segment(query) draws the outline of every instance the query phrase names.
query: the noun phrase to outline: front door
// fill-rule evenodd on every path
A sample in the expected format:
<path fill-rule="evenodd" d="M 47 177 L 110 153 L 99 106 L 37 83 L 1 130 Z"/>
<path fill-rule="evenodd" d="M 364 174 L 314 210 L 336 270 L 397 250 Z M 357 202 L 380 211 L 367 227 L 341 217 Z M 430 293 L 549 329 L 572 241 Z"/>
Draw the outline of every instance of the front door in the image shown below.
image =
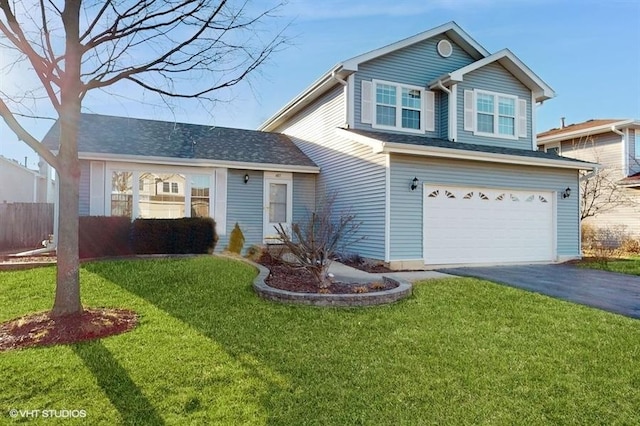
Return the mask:
<path fill-rule="evenodd" d="M 275 226 L 282 224 L 285 229 L 289 230 L 291 226 L 292 216 L 292 173 L 268 172 L 264 172 L 264 208 L 263 229 L 264 242 L 272 244 L 279 243 Z"/>

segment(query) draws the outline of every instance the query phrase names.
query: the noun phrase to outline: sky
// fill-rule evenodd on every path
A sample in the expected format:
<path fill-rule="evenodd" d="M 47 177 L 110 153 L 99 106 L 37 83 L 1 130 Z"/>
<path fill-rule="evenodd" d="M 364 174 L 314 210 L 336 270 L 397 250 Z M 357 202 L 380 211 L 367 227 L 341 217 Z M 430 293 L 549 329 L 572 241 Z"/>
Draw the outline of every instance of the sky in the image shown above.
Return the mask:
<path fill-rule="evenodd" d="M 170 108 L 159 99 L 146 95 L 129 93 L 129 88 L 114 86 L 109 94 L 89 95 L 82 104 L 84 112 L 241 128 L 254 129 L 336 64 L 344 60 L 430 29 L 453 20 L 490 53 L 507 48 L 556 91 L 556 97 L 538 107 L 536 123 L 538 133 L 559 126 L 561 117 L 565 117 L 567 124 L 598 118 L 640 119 L 640 0 L 395 0 L 391 2 L 380 0 L 290 0 L 281 11 L 278 25 L 289 24 L 285 34 L 292 40 L 287 48 L 274 54 L 266 65 L 248 81 L 223 94 L 230 101 L 218 104 L 210 112 L 193 102 L 177 103 Z M 26 156 L 28 167 L 37 168 L 38 156 L 0 122 L 0 155 L 23 162 Z M 0 50 L 4 73 L 0 73 L 0 89 L 18 93 L 36 78 L 29 70 L 16 68 L 7 73 L 11 56 Z M 54 121 L 20 118 L 21 124 L 39 140 L 45 135 Z M 33 114 L 55 118 L 52 108 L 42 103 L 32 106 Z"/>

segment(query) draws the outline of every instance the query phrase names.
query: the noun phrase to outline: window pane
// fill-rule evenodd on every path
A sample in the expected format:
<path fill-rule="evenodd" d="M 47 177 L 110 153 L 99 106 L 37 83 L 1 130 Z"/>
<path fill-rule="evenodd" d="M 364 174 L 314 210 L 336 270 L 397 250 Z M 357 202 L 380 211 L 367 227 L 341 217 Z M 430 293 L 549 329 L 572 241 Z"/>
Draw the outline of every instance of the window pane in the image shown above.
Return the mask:
<path fill-rule="evenodd" d="M 378 105 L 376 109 L 376 123 L 379 125 L 396 126 L 396 107 L 391 107 Z"/>
<path fill-rule="evenodd" d="M 640 159 L 640 130 L 635 130 L 635 158 Z"/>
<path fill-rule="evenodd" d="M 121 216 L 132 217 L 133 184 L 133 172 L 115 171 L 112 174 L 111 203 L 111 216 Z"/>
<path fill-rule="evenodd" d="M 402 112 L 402 127 L 405 128 L 416 129 L 420 129 L 420 111 L 403 109 Z"/>
<path fill-rule="evenodd" d="M 185 197 L 184 190 L 186 177 L 183 174 L 159 173 L 148 172 L 143 174 L 147 183 L 144 193 L 140 191 L 138 205 L 140 218 L 178 218 L 185 217 Z"/>
<path fill-rule="evenodd" d="M 376 103 L 380 104 L 391 105 L 396 105 L 396 87 L 391 85 L 381 84 L 376 84 Z"/>
<path fill-rule="evenodd" d="M 402 88 L 402 106 L 414 109 L 421 109 L 421 94 L 420 90 Z"/>
<path fill-rule="evenodd" d="M 494 114 L 494 96 L 481 93 L 477 93 L 477 111 L 485 113 Z"/>
<path fill-rule="evenodd" d="M 278 184 L 272 183 L 270 186 L 270 196 L 269 219 L 270 223 L 282 223 L 287 222 L 286 212 L 287 210 L 287 184 Z"/>
<path fill-rule="evenodd" d="M 499 119 L 499 134 L 506 135 L 514 135 L 515 133 L 515 119 L 511 117 L 504 117 L 500 116 Z"/>
<path fill-rule="evenodd" d="M 494 132 L 494 124 L 493 115 L 479 113 L 477 116 L 477 132 L 492 133 Z"/>
<path fill-rule="evenodd" d="M 515 117 L 515 100 L 516 99 L 499 97 L 499 115 L 504 115 L 508 116 Z"/>
<path fill-rule="evenodd" d="M 208 217 L 210 209 L 210 180 L 208 175 L 191 175 L 191 217 Z"/>

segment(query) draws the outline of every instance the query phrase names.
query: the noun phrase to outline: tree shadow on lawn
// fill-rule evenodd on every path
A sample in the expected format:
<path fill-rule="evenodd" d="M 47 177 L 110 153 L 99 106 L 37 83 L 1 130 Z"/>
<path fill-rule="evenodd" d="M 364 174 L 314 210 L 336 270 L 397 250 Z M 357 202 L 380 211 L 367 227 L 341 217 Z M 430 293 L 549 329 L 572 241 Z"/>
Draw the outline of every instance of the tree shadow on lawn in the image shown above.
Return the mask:
<path fill-rule="evenodd" d="M 152 404 L 132 380 L 128 373 L 113 356 L 100 340 L 72 345 L 74 351 L 81 359 L 97 380 L 98 385 L 121 415 L 124 424 L 136 424 L 144 420 L 145 424 L 158 425 L 165 424 L 163 419 L 157 412 Z"/>

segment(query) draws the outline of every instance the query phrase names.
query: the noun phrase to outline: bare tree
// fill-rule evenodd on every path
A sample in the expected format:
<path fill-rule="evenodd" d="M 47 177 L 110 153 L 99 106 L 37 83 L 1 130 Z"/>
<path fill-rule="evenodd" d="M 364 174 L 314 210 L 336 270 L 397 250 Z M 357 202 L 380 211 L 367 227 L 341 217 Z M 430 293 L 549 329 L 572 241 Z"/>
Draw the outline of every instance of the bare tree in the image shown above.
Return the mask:
<path fill-rule="evenodd" d="M 57 170 L 59 198 L 58 259 L 55 299 L 51 315 L 55 317 L 81 313 L 78 250 L 78 221 L 80 166 L 78 158 L 78 126 L 83 99 L 92 90 L 104 90 L 117 84 L 126 83 L 157 95 L 163 99 L 178 98 L 215 102 L 219 90 L 236 85 L 260 67 L 285 41 L 281 32 L 273 33 L 265 26 L 282 4 L 277 4 L 258 11 L 248 1 L 216 0 L 115 0 L 95 1 L 69 0 L 28 0 L 20 1 L 0 0 L 0 46 L 14 48 L 33 70 L 48 100 L 56 111 L 60 125 L 60 144 L 56 154 L 48 149 L 18 122 L 19 115 L 8 106 L 16 101 L 3 94 L 0 98 L 0 115 L 16 135 Z"/>
<path fill-rule="evenodd" d="M 294 257 L 295 262 L 285 262 L 292 267 L 300 267 L 310 272 L 319 288 L 325 288 L 329 286 L 328 270 L 336 251 L 365 238 L 357 235 L 362 223 L 355 220 L 355 214 L 348 212 L 337 214 L 334 210 L 335 194 L 321 201 L 317 210 L 308 213 L 306 221 L 299 223 L 293 223 L 288 231 L 281 223 L 275 226 L 279 239 Z"/>
<path fill-rule="evenodd" d="M 581 220 L 590 217 L 609 211 L 621 206 L 629 204 L 633 202 L 625 193 L 625 189 L 617 183 L 623 176 L 622 170 L 618 167 L 606 166 L 606 165 L 592 172 L 583 172 L 580 178 L 580 204 Z M 589 160 L 598 163 L 602 162 L 603 156 L 601 151 L 596 144 L 597 140 L 594 136 L 587 136 L 576 141 L 573 145 L 574 150 L 585 150 Z"/>

